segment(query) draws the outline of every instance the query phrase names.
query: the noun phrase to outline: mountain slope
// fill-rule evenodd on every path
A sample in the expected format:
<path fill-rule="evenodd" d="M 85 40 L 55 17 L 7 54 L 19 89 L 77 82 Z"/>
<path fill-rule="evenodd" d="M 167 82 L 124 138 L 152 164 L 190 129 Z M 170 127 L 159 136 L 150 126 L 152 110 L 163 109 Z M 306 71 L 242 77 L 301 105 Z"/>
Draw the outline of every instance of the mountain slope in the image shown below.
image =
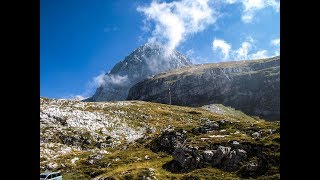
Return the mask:
<path fill-rule="evenodd" d="M 167 51 L 163 46 L 156 44 L 145 44 L 134 51 L 122 61 L 116 64 L 111 71 L 104 75 L 103 82 L 92 97 L 85 100 L 86 101 L 106 101 L 125 100 L 128 94 L 129 88 L 136 83 L 152 75 L 168 70 L 186 66 L 191 65 L 191 61 L 183 55 L 176 51 Z"/>
<path fill-rule="evenodd" d="M 257 60 L 252 60 L 195 65 L 166 72 L 144 80 L 134 85 L 130 90 L 127 99 L 130 100 L 140 100 L 164 103 L 169 103 L 169 87 L 171 92 L 171 102 L 176 105 L 191 106 L 200 106 L 208 104 L 221 104 L 238 109 L 248 114 L 257 116 L 271 120 L 280 120 L 280 56 Z"/>
<path fill-rule="evenodd" d="M 209 179 L 237 179 L 251 177 L 265 179 L 279 179 L 280 137 L 280 127 L 278 122 L 270 122 L 255 119 L 242 113 L 220 105 L 211 105 L 211 109 L 219 110 L 219 114 L 206 110 L 209 107 L 198 108 L 186 107 L 138 101 L 102 102 L 85 102 L 44 98 L 40 98 L 40 171 L 61 171 L 64 179 L 94 179 L 98 180 L 107 179 Z"/>

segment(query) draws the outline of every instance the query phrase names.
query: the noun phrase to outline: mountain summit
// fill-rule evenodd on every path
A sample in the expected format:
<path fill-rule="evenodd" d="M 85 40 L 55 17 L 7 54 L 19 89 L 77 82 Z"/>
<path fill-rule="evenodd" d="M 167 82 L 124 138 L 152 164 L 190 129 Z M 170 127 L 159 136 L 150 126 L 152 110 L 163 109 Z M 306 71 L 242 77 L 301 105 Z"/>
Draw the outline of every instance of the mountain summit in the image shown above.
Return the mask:
<path fill-rule="evenodd" d="M 164 46 L 157 44 L 153 44 L 149 43 L 141 46 L 135 50 L 128 56 L 126 56 L 124 60 L 119 62 L 113 67 L 111 71 L 105 74 L 102 80 L 99 88 L 98 88 L 93 96 L 83 101 L 110 101 L 125 100 L 131 87 L 138 82 L 148 77 L 165 71 L 182 67 L 188 66 L 192 64 L 190 60 L 176 50 L 167 50 Z"/>

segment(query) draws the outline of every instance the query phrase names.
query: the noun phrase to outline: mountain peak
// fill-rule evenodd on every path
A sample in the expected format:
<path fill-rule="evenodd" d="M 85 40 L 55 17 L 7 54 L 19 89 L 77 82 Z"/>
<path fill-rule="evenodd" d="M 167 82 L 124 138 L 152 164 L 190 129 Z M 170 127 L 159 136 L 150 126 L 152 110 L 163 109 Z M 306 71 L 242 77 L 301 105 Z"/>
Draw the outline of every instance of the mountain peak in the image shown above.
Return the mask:
<path fill-rule="evenodd" d="M 136 83 L 150 76 L 170 70 L 191 65 L 191 61 L 181 53 L 175 50 L 168 50 L 165 46 L 155 43 L 147 43 L 142 45 L 135 50 L 114 66 L 110 72 L 105 75 L 103 79 L 104 81 L 91 98 L 84 100 L 87 101 L 104 101 L 125 100 L 127 97 L 130 88 Z"/>

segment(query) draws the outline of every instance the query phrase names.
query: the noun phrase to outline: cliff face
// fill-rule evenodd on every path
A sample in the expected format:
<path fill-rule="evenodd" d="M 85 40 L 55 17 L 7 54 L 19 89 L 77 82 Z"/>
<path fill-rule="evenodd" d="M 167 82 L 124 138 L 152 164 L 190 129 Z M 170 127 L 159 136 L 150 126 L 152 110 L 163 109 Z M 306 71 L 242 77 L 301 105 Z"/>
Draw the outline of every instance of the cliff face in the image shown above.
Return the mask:
<path fill-rule="evenodd" d="M 152 75 L 168 70 L 186 66 L 191 65 L 191 61 L 179 52 L 174 50 L 169 52 L 163 46 L 156 44 L 145 44 L 134 51 L 122 61 L 121 61 L 114 66 L 112 70 L 103 77 L 103 82 L 92 97 L 83 101 L 108 101 L 125 100 L 128 94 L 129 89 L 136 83 Z"/>
<path fill-rule="evenodd" d="M 171 104 L 189 106 L 202 106 L 208 104 L 221 104 L 238 109 L 250 115 L 258 116 L 270 120 L 280 120 L 280 56 L 271 58 L 256 60 L 206 64 L 202 65 L 195 65 L 190 67 L 182 68 L 159 74 L 151 78 L 146 79 L 134 85 L 129 91 L 128 100 L 141 100 L 168 104 L 170 102 L 169 89 L 170 87 L 171 100 Z"/>

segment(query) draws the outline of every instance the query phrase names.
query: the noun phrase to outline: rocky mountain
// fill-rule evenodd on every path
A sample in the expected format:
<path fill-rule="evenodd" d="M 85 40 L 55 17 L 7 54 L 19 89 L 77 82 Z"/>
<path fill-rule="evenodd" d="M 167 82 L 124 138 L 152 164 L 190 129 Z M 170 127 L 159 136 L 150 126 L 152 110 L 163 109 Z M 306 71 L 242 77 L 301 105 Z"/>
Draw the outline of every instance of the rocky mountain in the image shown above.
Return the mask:
<path fill-rule="evenodd" d="M 280 125 L 279 121 L 273 122 L 266 121 L 248 116 L 240 111 L 217 104 L 196 108 L 162 104 L 140 101 L 94 102 L 84 102 L 72 100 L 51 99 L 40 97 L 40 171 L 60 171 L 64 179 L 93 179 L 97 180 L 114 179 L 246 179 L 250 178 L 261 179 L 280 179 Z"/>
<path fill-rule="evenodd" d="M 96 91 L 92 97 L 83 101 L 106 101 L 125 100 L 128 94 L 129 88 L 136 83 L 152 75 L 168 70 L 191 65 L 191 61 L 179 52 L 174 50 L 170 51 L 165 48 L 161 45 L 157 44 L 150 44 L 150 43 L 142 46 L 133 51 L 129 56 L 125 57 L 125 59 L 116 64 L 110 72 L 105 74 L 103 81 L 101 85 Z"/>
<path fill-rule="evenodd" d="M 130 89 L 127 100 L 139 100 L 169 104 L 171 99 L 171 103 L 175 105 L 190 106 L 201 106 L 209 104 L 222 104 L 242 111 L 250 115 L 258 116 L 265 119 L 272 120 L 280 120 L 280 56 L 272 58 L 253 60 L 203 64 L 172 70 L 146 79 L 136 84 Z"/>

